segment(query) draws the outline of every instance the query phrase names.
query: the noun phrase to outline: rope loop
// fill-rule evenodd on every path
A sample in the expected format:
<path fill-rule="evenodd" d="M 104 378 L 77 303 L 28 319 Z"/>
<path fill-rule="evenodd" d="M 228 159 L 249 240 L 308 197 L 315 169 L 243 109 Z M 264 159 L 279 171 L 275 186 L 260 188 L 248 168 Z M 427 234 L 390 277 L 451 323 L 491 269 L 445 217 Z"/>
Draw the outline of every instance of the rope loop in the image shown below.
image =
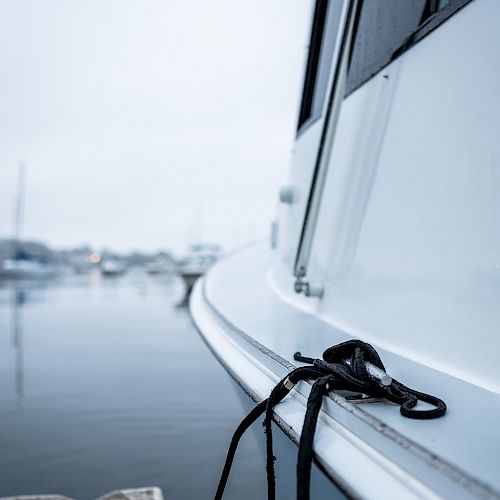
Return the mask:
<path fill-rule="evenodd" d="M 276 482 L 274 468 L 275 457 L 273 452 L 272 429 L 273 409 L 294 387 L 300 380 L 313 380 L 300 439 L 297 466 L 297 500 L 309 500 L 310 478 L 313 456 L 313 441 L 323 397 L 334 391 L 346 391 L 360 393 L 366 397 L 385 399 L 400 406 L 400 412 L 403 417 L 422 420 L 442 417 L 446 411 L 446 404 L 440 398 L 409 388 L 387 374 L 385 367 L 376 350 L 369 344 L 360 340 L 354 339 L 333 346 L 325 350 L 321 360 L 304 356 L 299 352 L 295 353 L 294 359 L 308 365 L 294 369 L 274 387 L 268 399 L 264 400 L 246 416 L 234 433 L 214 500 L 222 498 L 239 440 L 244 432 L 265 412 L 263 424 L 266 436 L 266 461 L 268 500 L 275 500 L 276 492 Z M 433 406 L 433 408 L 415 409 L 420 402 Z"/>

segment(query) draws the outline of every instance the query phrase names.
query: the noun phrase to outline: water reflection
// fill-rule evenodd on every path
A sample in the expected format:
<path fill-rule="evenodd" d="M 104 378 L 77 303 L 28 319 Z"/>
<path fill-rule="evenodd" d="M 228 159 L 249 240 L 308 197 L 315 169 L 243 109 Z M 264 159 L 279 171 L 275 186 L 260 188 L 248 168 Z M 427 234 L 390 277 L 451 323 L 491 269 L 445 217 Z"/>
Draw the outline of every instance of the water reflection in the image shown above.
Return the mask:
<path fill-rule="evenodd" d="M 15 391 L 18 399 L 18 403 L 20 406 L 23 396 L 24 377 L 23 374 L 23 349 L 22 326 L 21 306 L 26 302 L 25 293 L 22 289 L 13 288 L 12 293 L 13 298 L 12 313 L 12 325 L 11 329 L 12 333 L 12 345 L 14 346 L 16 353 L 15 360 Z"/>
<path fill-rule="evenodd" d="M 25 304 L 29 301 L 33 302 L 41 299 L 41 295 L 37 295 L 36 291 L 45 289 L 48 283 L 40 282 L 13 281 L 11 282 L 3 282 L 2 287 L 10 291 L 10 302 L 11 316 L 10 321 L 11 345 L 15 352 L 14 373 L 14 388 L 17 399 L 17 404 L 21 407 L 24 391 L 24 360 L 23 323 L 22 310 Z"/>
<path fill-rule="evenodd" d="M 210 354 L 194 330 L 187 310 L 175 307 L 184 294 L 183 284 L 176 279 L 131 272 L 126 276 L 103 280 L 97 275 L 66 275 L 50 283 L 0 283 L 0 459 L 0 496 L 55 492 L 75 498 L 91 498 L 117 488 L 157 485 L 164 490 L 165 498 L 211 499 L 232 431 L 241 417 L 241 409 L 230 380 Z M 262 458 L 250 436 L 238 456 L 232 485 L 227 498 L 249 499 L 264 496 Z"/>

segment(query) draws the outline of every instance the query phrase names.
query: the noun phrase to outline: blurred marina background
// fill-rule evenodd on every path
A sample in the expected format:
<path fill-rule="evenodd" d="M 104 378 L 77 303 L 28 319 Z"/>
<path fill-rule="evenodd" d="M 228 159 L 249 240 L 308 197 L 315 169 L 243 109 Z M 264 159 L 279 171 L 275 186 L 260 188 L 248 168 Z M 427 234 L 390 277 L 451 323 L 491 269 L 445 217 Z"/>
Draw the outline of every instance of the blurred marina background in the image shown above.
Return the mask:
<path fill-rule="evenodd" d="M 54 492 L 76 498 L 93 498 L 113 489 L 154 485 L 161 487 L 166 498 L 211 498 L 231 433 L 242 414 L 237 395 L 226 375 L 196 333 L 184 304 L 193 281 L 225 252 L 268 235 L 279 185 L 283 182 L 293 142 L 297 102 L 300 89 L 311 1 L 276 2 L 95 0 L 77 3 L 58 0 L 0 0 L 0 273 L 0 496 Z M 226 498 L 250 499 L 264 495 L 264 467 L 251 435 L 244 443 Z"/>

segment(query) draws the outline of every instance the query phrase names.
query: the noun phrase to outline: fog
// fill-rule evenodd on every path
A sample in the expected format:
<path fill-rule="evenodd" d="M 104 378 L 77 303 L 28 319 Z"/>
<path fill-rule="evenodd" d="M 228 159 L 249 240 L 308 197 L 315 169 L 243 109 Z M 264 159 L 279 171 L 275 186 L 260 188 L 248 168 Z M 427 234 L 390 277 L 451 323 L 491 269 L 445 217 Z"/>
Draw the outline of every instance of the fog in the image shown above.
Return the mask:
<path fill-rule="evenodd" d="M 201 240 L 219 242 L 228 247 L 266 236 L 276 205 L 278 188 L 284 181 L 291 156 L 304 61 L 311 2 L 303 0 L 283 1 L 234 1 L 96 0 L 83 2 L 46 0 L 1 0 L 0 11 L 0 238 L 11 234 L 18 164 L 22 159 L 27 165 L 26 201 L 23 236 L 61 247 L 86 243 L 118 250 L 170 248 L 180 252 L 190 243 Z"/>

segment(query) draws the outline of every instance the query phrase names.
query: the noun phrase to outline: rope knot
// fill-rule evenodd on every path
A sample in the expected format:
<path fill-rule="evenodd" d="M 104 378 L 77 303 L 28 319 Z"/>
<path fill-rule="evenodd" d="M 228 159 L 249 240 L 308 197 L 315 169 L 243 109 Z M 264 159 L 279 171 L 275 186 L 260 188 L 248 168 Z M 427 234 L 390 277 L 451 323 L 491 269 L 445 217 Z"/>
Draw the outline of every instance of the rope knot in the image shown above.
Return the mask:
<path fill-rule="evenodd" d="M 332 391 L 339 390 L 361 393 L 369 397 L 384 398 L 399 405 L 401 416 L 414 419 L 431 419 L 443 416 L 446 411 L 446 404 L 439 398 L 409 388 L 387 374 L 384 366 L 377 352 L 371 345 L 360 340 L 350 340 L 326 349 L 321 360 L 304 356 L 299 352 L 295 353 L 294 359 L 307 364 L 293 370 L 274 387 L 267 400 L 262 401 L 244 419 L 234 433 L 220 480 L 215 499 L 220 500 L 222 497 L 236 449 L 241 436 L 259 416 L 265 413 L 264 424 L 266 438 L 266 463 L 268 490 L 268 498 L 274 500 L 276 495 L 275 486 L 274 463 L 276 459 L 273 453 L 272 433 L 273 407 L 286 397 L 297 383 L 302 380 L 314 380 L 310 393 L 300 440 L 297 467 L 297 500 L 308 500 L 313 451 L 312 446 L 319 413 L 322 405 L 323 397 Z M 430 409 L 414 409 L 420 401 L 434 406 Z"/>

